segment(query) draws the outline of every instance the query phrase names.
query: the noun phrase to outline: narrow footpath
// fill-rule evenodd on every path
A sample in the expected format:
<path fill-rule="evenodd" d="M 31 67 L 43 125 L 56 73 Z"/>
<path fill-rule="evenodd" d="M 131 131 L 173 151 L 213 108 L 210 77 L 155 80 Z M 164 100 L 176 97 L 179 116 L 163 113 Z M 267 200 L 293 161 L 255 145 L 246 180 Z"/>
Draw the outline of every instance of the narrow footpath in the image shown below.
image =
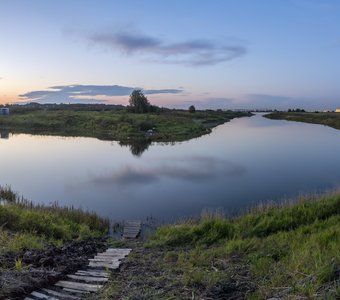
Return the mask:
<path fill-rule="evenodd" d="M 132 249 L 128 248 L 108 248 L 105 252 L 97 253 L 97 255 L 89 259 L 87 267 L 78 271 L 73 274 L 68 274 L 66 280 L 60 280 L 52 286 L 34 291 L 24 299 L 27 300 L 47 299 L 54 300 L 75 300 L 86 299 L 89 295 L 97 292 L 104 287 L 113 271 L 118 271 L 120 266 L 123 262 L 123 259 L 128 256 Z M 141 230 L 141 221 L 125 221 L 124 224 L 122 239 L 133 239 L 137 238 Z"/>

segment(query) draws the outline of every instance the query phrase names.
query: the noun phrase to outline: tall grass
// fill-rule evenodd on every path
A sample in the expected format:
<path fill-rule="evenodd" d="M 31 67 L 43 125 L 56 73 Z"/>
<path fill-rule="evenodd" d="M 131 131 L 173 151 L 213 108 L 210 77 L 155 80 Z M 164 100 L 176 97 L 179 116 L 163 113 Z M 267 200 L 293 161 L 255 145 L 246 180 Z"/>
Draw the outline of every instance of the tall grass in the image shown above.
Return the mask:
<path fill-rule="evenodd" d="M 59 240 L 64 241 L 72 239 L 86 238 L 92 236 L 99 236 L 107 233 L 109 226 L 109 220 L 100 217 L 94 213 L 71 207 L 61 207 L 56 204 L 49 206 L 41 204 L 35 204 L 19 196 L 8 187 L 0 188 L 0 192 L 3 199 L 8 201 L 4 204 L 0 205 L 0 229 L 10 231 L 16 234 L 20 234 L 25 237 L 33 237 L 49 240 Z M 3 233 L 3 238 L 7 237 Z"/>
<path fill-rule="evenodd" d="M 184 277 L 193 280 L 200 278 L 202 283 L 209 281 L 210 272 L 206 271 L 208 267 L 219 261 L 224 260 L 235 255 L 249 266 L 253 280 L 258 286 L 257 291 L 251 296 L 255 299 L 265 299 L 282 293 L 292 298 L 297 297 L 332 299 L 340 296 L 340 190 L 329 194 L 317 197 L 304 198 L 297 202 L 292 202 L 276 205 L 263 205 L 251 210 L 244 215 L 234 218 L 226 218 L 219 214 L 215 216 L 211 214 L 205 215 L 199 221 L 161 227 L 148 242 L 147 247 L 162 247 L 165 251 L 177 249 L 176 253 L 181 253 L 186 249 L 185 258 L 176 263 L 183 265 Z"/>

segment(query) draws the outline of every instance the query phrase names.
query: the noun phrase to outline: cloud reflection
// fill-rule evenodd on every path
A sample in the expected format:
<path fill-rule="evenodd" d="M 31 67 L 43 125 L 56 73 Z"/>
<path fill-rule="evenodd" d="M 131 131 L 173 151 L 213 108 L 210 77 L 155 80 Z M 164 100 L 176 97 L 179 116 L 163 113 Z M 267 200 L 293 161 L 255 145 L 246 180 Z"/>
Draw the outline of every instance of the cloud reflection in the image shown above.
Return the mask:
<path fill-rule="evenodd" d="M 113 172 L 109 172 L 105 174 L 95 175 L 90 179 L 90 183 L 97 185 L 109 185 L 114 184 L 119 186 L 123 186 L 153 183 L 162 179 L 170 179 L 183 181 L 196 182 L 198 183 L 216 179 L 221 177 L 236 176 L 242 176 L 246 171 L 244 166 L 226 160 L 205 156 L 193 156 L 191 157 L 164 159 L 160 162 L 156 160 L 157 166 L 125 166 L 118 170 Z"/>

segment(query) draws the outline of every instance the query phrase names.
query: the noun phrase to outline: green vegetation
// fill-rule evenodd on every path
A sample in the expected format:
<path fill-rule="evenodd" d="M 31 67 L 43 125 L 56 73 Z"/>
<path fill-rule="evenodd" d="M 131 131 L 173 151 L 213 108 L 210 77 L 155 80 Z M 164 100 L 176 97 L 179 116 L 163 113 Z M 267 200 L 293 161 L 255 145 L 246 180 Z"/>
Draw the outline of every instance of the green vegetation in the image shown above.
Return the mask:
<path fill-rule="evenodd" d="M 200 136 L 210 132 L 210 128 L 228 121 L 236 117 L 251 116 L 251 113 L 235 112 L 227 112 L 207 110 L 208 111 L 197 111 L 193 114 L 183 110 L 177 110 L 159 109 L 158 112 L 143 114 L 130 113 L 127 109 L 119 109 L 99 110 L 90 110 L 86 105 L 86 110 L 68 108 L 68 110 L 64 104 L 63 109 L 54 108 L 49 106 L 47 110 L 40 105 L 36 110 L 31 109 L 24 110 L 22 107 L 13 109 L 10 116 L 0 118 L 0 126 L 1 130 L 17 133 L 44 134 L 68 136 L 76 136 L 95 137 L 100 139 L 113 140 L 117 140 L 123 143 L 127 143 L 138 140 L 144 140 L 168 142 L 181 141 Z M 150 129 L 153 129 L 153 135 L 146 137 L 145 132 Z"/>
<path fill-rule="evenodd" d="M 340 191 L 326 196 L 302 199 L 296 203 L 261 206 L 239 217 L 227 218 L 220 214 L 204 214 L 199 220 L 160 227 L 142 248 L 135 251 L 128 260 L 123 275 L 113 278 L 103 297 L 109 299 L 123 295 L 127 299 L 132 299 L 139 294 L 149 299 L 265 299 L 272 297 L 283 299 L 339 299 L 340 292 Z M 124 287 L 130 283 L 128 290 Z"/>
<path fill-rule="evenodd" d="M 271 119 L 281 119 L 291 121 L 296 121 L 316 124 L 320 124 L 332 127 L 336 129 L 340 129 L 340 113 L 326 112 L 328 113 L 320 112 L 300 112 L 293 111 L 289 112 L 279 112 L 271 113 L 267 115 L 264 116 Z"/>
<path fill-rule="evenodd" d="M 21 198 L 8 187 L 0 187 L 0 199 L 6 203 L 0 203 L 0 255 L 10 251 L 19 251 L 25 249 L 42 248 L 50 243 L 60 244 L 71 239 L 83 239 L 96 236 L 101 236 L 107 233 L 109 224 L 108 220 L 102 219 L 95 214 L 77 209 L 64 207 L 60 207 L 56 204 L 51 206 L 40 205 L 36 205 Z"/>

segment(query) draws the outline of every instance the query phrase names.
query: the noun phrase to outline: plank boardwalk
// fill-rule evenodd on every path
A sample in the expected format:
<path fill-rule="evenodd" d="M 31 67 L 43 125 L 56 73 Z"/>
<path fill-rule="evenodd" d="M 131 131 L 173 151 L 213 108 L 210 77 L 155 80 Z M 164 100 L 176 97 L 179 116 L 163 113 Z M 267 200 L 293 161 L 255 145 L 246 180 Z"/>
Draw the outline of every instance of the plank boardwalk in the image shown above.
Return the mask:
<path fill-rule="evenodd" d="M 105 252 L 99 253 L 93 258 L 89 259 L 88 266 L 82 270 L 79 270 L 73 274 L 69 274 L 65 280 L 60 280 L 54 285 L 47 288 L 43 288 L 35 291 L 25 298 L 25 300 L 39 299 L 62 300 L 78 300 L 85 299 L 90 293 L 94 293 L 100 290 L 106 283 L 109 279 L 110 271 L 119 269 L 122 259 L 129 255 L 132 249 L 124 248 L 108 248 Z M 141 221 L 127 221 L 124 223 L 123 238 L 135 238 L 139 235 L 141 228 Z"/>
<path fill-rule="evenodd" d="M 125 221 L 124 223 L 123 234 L 123 238 L 126 239 L 131 238 L 135 238 L 140 234 L 141 228 L 141 221 Z"/>

